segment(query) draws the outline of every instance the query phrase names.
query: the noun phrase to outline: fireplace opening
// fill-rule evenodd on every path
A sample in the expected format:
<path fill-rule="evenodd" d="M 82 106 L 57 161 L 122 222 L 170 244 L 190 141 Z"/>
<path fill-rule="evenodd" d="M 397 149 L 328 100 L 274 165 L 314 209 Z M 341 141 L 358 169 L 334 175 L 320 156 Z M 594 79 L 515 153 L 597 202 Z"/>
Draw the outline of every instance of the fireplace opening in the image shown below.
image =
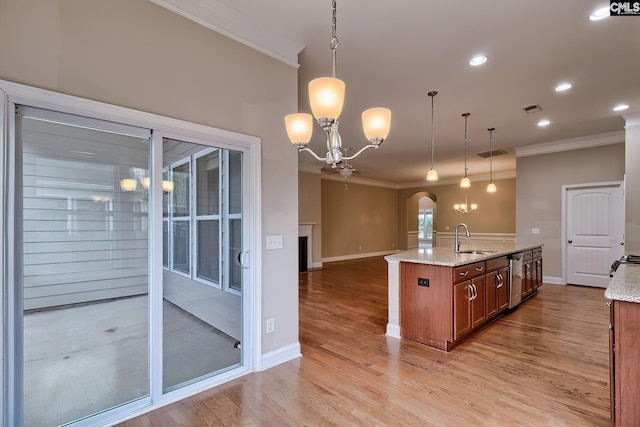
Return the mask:
<path fill-rule="evenodd" d="M 299 236 L 299 272 L 304 272 L 308 271 L 308 248 L 307 244 L 308 238 L 307 236 Z"/>

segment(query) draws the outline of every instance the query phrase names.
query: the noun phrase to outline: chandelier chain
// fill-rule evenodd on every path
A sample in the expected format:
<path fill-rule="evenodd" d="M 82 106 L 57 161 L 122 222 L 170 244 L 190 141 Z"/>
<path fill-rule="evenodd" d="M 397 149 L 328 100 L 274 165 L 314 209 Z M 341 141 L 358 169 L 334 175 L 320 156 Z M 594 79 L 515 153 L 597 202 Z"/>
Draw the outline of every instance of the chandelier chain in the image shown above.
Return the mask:
<path fill-rule="evenodd" d="M 461 115 L 463 115 L 465 119 L 465 133 L 464 150 L 465 170 L 465 174 L 464 176 L 466 179 L 468 170 L 467 165 L 467 120 L 469 115 L 470 117 L 470 113 L 465 113 Z"/>
<path fill-rule="evenodd" d="M 332 0 L 332 7 L 333 11 L 332 18 L 332 36 L 330 44 L 330 48 L 332 52 L 332 77 L 336 79 L 336 69 L 337 55 L 336 53 L 338 42 L 336 24 L 337 23 L 336 4 L 336 0 Z"/>
<path fill-rule="evenodd" d="M 434 98 L 437 93 L 438 92 L 434 91 L 428 94 L 431 98 L 431 169 L 433 169 L 434 159 Z"/>

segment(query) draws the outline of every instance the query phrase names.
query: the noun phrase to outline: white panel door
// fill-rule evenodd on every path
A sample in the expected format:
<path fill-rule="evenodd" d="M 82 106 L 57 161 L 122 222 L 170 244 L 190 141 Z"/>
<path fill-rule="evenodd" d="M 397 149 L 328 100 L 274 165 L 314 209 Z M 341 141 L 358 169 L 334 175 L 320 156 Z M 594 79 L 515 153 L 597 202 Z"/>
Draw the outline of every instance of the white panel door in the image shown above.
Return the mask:
<path fill-rule="evenodd" d="M 567 283 L 591 286 L 606 287 L 610 281 L 609 272 L 612 262 L 624 254 L 624 212 L 623 193 L 621 184 L 599 186 L 575 188 L 570 188 L 566 191 Z"/>

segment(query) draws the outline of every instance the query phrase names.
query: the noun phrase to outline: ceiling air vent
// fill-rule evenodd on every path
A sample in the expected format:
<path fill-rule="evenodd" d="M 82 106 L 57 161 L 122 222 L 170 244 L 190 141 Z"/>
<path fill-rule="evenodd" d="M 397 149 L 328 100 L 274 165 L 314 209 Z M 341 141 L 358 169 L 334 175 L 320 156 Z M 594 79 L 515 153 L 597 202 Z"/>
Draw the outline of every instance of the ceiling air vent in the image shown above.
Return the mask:
<path fill-rule="evenodd" d="M 525 113 L 530 114 L 536 113 L 542 111 L 542 108 L 537 104 L 533 105 L 532 105 L 522 108 L 522 109 Z"/>
<path fill-rule="evenodd" d="M 493 158 L 494 157 L 502 155 L 507 154 L 508 152 L 502 149 L 494 149 L 495 150 L 492 150 L 493 154 Z M 489 158 L 491 155 L 491 151 L 490 151 L 486 151 L 484 152 L 474 153 L 478 156 L 484 158 Z"/>

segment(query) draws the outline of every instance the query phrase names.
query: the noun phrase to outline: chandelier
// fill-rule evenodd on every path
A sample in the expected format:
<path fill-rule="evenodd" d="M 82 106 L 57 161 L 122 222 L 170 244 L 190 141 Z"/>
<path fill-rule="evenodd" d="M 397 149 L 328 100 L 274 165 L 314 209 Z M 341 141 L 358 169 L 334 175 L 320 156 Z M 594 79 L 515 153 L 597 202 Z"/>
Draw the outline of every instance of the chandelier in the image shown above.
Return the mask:
<path fill-rule="evenodd" d="M 332 54 L 332 77 L 325 77 L 317 78 L 309 82 L 309 94 L 310 106 L 314 117 L 326 134 L 326 143 L 327 153 L 325 157 L 321 157 L 307 147 L 313 131 L 313 119 L 311 115 L 306 113 L 298 113 L 287 115 L 284 120 L 288 136 L 291 142 L 297 147 L 299 152 L 308 151 L 315 159 L 325 162 L 335 168 L 344 160 L 354 159 L 368 148 L 378 148 L 387 137 L 390 129 L 391 110 L 384 108 L 372 108 L 362 112 L 362 123 L 365 136 L 370 143 L 351 156 L 346 156 L 343 150 L 341 139 L 338 130 L 338 119 L 343 108 L 345 92 L 345 83 L 341 80 L 336 78 L 336 53 L 338 42 L 336 31 L 336 1 L 332 0 L 332 37 L 330 43 L 330 47 Z"/>
<path fill-rule="evenodd" d="M 455 210 L 464 214 L 467 214 L 477 209 L 478 205 L 475 203 L 469 204 L 467 198 L 467 190 L 470 186 L 470 179 L 468 178 L 467 155 L 467 123 L 470 113 L 463 113 L 461 117 L 464 117 L 465 127 L 464 150 L 465 167 L 464 168 L 464 176 L 460 183 L 460 187 L 465 188 L 465 202 L 460 204 L 455 204 L 454 207 Z"/>
<path fill-rule="evenodd" d="M 459 212 L 465 214 L 467 214 L 477 209 L 478 205 L 475 203 L 473 203 L 469 205 L 467 199 L 467 192 L 465 189 L 465 202 L 460 204 L 454 204 L 454 209 Z"/>

